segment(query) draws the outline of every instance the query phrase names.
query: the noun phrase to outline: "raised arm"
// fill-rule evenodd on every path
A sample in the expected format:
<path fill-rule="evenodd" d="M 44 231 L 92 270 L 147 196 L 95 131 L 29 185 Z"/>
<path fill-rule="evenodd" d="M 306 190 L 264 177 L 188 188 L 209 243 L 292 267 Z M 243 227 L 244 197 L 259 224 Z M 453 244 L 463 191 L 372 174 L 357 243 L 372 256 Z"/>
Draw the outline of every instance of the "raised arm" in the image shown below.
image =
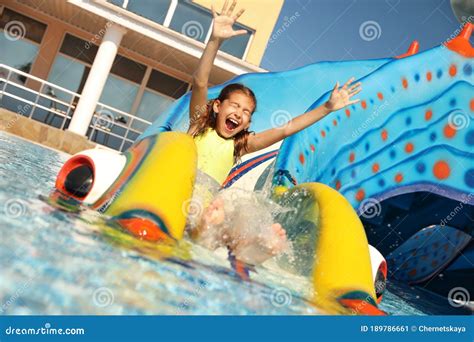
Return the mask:
<path fill-rule="evenodd" d="M 220 46 L 224 40 L 247 33 L 246 29 L 234 31 L 232 27 L 237 19 L 242 15 L 245 9 L 242 9 L 234 15 L 232 15 L 237 2 L 233 0 L 231 5 L 228 6 L 229 0 L 226 0 L 222 9 L 221 14 L 217 14 L 212 5 L 213 23 L 212 34 L 204 50 L 192 80 L 192 89 L 189 114 L 190 114 L 190 125 L 187 133 L 193 132 L 195 119 L 206 110 L 208 90 L 208 82 L 214 61 Z"/>
<path fill-rule="evenodd" d="M 318 121 L 325 116 L 333 112 L 360 101 L 359 99 L 351 100 L 351 97 L 357 94 L 362 90 L 361 83 L 352 84 L 355 78 L 352 78 L 339 89 L 339 82 L 337 82 L 331 94 L 329 99 L 326 103 L 287 122 L 284 126 L 274 128 L 249 136 L 248 141 L 248 148 L 247 153 L 258 151 L 272 145 L 277 142 L 302 130 Z"/>

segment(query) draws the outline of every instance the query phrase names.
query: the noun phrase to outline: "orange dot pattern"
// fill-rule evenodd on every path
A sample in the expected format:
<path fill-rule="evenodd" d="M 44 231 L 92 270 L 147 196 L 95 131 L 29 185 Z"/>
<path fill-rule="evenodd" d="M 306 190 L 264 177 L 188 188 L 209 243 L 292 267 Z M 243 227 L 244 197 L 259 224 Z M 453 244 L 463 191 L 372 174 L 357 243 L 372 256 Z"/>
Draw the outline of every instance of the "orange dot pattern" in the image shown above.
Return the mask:
<path fill-rule="evenodd" d="M 433 166 L 433 174 L 438 180 L 443 180 L 449 177 L 451 173 L 450 165 L 445 160 L 438 160 Z M 455 136 L 457 132 L 456 128 L 448 123 L 443 127 L 443 134 L 446 139 L 451 139 Z M 451 77 L 455 77 L 458 73 L 458 69 L 455 64 L 451 64 L 448 69 L 448 73 Z M 407 142 L 404 147 L 405 152 L 409 154 L 415 150 L 415 145 L 411 142 Z M 365 192 L 363 188 L 360 188 L 356 193 L 355 197 L 358 201 L 362 201 L 365 197 Z M 433 117 L 433 109 L 427 109 L 424 114 L 425 121 L 430 121 Z M 394 175 L 394 180 L 397 184 L 403 182 L 404 178 L 403 173 L 399 172 Z M 380 169 L 380 165 L 377 161 L 372 164 L 372 173 L 378 173 Z M 402 77 L 401 81 L 403 89 L 409 89 L 409 84 L 408 80 L 406 77 Z M 385 142 L 388 138 L 388 131 L 384 128 L 381 132 L 381 139 Z M 431 71 L 427 71 L 425 75 L 427 81 L 430 82 L 433 80 L 433 74 Z M 341 180 L 335 180 L 335 188 L 338 190 L 342 187 Z M 352 163 L 355 161 L 355 153 L 351 152 L 349 155 L 349 162 Z M 302 152 L 299 156 L 299 160 L 301 164 L 305 164 L 305 157 Z M 360 102 L 362 109 L 367 109 L 367 100 L 362 100 Z M 471 112 L 474 112 L 474 98 L 472 98 L 469 104 Z M 345 110 L 345 114 L 347 118 L 351 118 L 351 110 L 347 107 Z M 384 94 L 381 92 L 377 92 L 377 97 L 380 101 L 384 99 Z M 325 130 L 321 130 L 320 134 L 322 138 L 326 137 L 327 133 Z M 334 127 L 337 127 L 339 123 L 335 118 L 332 122 Z M 310 144 L 310 150 L 314 153 L 316 149 L 313 144 Z"/>
<path fill-rule="evenodd" d="M 355 196 L 356 200 L 360 202 L 361 201 L 365 198 L 365 191 L 363 189 L 359 189 L 356 194 Z"/>
<path fill-rule="evenodd" d="M 404 89 L 407 89 L 408 87 L 408 82 L 406 78 L 403 78 L 402 81 L 402 85 Z"/>
<path fill-rule="evenodd" d="M 305 158 L 303 154 L 301 153 L 300 152 L 299 159 L 300 163 L 303 164 L 304 164 L 305 160 Z"/>
<path fill-rule="evenodd" d="M 452 64 L 449 69 L 449 74 L 452 78 L 453 77 L 457 74 L 457 69 L 456 65 Z"/>
<path fill-rule="evenodd" d="M 351 152 L 349 156 L 349 160 L 351 163 L 354 162 L 355 158 L 355 153 L 353 152 Z"/>
<path fill-rule="evenodd" d="M 428 109 L 425 113 L 425 120 L 427 121 L 431 120 L 431 119 L 433 115 L 433 113 L 431 109 Z"/>
<path fill-rule="evenodd" d="M 374 163 L 372 166 L 372 169 L 373 173 L 377 173 L 379 171 L 380 167 L 378 163 Z"/>
<path fill-rule="evenodd" d="M 456 128 L 451 125 L 449 123 L 445 125 L 443 131 L 444 136 L 449 139 L 453 138 L 456 134 Z"/>
<path fill-rule="evenodd" d="M 448 178 L 450 174 L 451 171 L 449 165 L 446 161 L 442 160 L 440 160 L 435 163 L 433 167 L 433 173 L 436 178 L 440 180 L 443 180 Z"/>

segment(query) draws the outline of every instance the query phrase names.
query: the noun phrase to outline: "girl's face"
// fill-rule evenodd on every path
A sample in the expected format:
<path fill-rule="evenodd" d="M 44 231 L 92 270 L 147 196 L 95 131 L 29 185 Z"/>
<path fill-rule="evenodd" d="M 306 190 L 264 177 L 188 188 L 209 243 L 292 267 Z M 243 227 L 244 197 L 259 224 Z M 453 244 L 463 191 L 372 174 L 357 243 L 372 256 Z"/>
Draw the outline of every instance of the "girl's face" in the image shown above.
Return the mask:
<path fill-rule="evenodd" d="M 243 130 L 248 129 L 250 125 L 251 117 L 253 111 L 255 107 L 255 105 L 251 97 L 239 91 L 236 91 L 230 94 L 229 98 L 223 101 L 216 100 L 213 105 L 213 111 L 217 114 L 216 129 L 219 135 L 226 139 L 234 136 Z"/>

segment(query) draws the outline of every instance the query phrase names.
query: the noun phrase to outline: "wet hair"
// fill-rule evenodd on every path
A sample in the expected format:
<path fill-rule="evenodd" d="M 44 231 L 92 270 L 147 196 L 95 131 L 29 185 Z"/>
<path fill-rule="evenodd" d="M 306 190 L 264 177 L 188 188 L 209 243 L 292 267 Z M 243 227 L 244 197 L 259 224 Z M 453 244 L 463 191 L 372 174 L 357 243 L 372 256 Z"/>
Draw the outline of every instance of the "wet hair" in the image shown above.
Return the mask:
<path fill-rule="evenodd" d="M 256 110 L 257 100 L 255 95 L 251 89 L 239 83 L 233 83 L 224 87 L 217 98 L 209 101 L 206 106 L 206 110 L 201 114 L 197 114 L 192 123 L 198 127 L 193 131 L 192 136 L 195 137 L 199 136 L 205 133 L 208 128 L 216 129 L 217 114 L 213 111 L 213 105 L 218 99 L 221 103 L 228 98 L 235 92 L 241 92 L 251 98 L 254 103 L 254 108 L 251 114 L 253 114 Z M 232 137 L 234 144 L 234 162 L 238 162 L 241 156 L 248 151 L 248 137 L 251 133 L 247 128 Z"/>

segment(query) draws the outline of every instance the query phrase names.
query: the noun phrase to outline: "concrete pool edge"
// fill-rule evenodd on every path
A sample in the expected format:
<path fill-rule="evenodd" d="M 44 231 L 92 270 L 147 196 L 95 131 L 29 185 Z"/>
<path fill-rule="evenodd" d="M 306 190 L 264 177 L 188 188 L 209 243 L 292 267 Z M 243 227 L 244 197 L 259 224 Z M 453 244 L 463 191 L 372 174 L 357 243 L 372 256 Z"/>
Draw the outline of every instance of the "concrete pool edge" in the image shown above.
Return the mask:
<path fill-rule="evenodd" d="M 4 108 L 0 108 L 0 130 L 25 139 L 32 142 L 37 143 L 43 146 L 71 154 L 74 154 L 83 150 L 95 148 L 97 144 L 90 141 L 85 137 L 66 130 L 62 130 L 25 117 L 17 113 L 12 112 Z"/>

